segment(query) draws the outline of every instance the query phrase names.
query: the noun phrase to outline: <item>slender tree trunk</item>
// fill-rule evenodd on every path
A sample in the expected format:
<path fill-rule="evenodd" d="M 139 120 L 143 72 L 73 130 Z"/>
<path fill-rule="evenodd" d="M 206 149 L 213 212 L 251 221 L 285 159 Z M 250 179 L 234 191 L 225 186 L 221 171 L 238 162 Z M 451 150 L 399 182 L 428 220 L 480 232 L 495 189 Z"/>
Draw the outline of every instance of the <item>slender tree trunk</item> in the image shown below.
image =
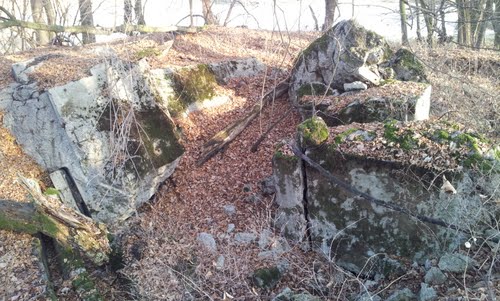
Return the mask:
<path fill-rule="evenodd" d="M 92 8 L 92 4 L 91 0 L 79 0 L 80 21 L 82 26 L 94 26 Z M 95 36 L 94 34 L 88 33 L 82 33 L 82 43 L 85 44 L 93 43 L 96 41 Z"/>
<path fill-rule="evenodd" d="M 215 16 L 212 11 L 212 5 L 214 3 L 210 0 L 202 0 L 202 12 L 205 19 L 205 24 L 208 25 L 215 25 L 217 24 L 217 20 Z"/>
<path fill-rule="evenodd" d="M 135 10 L 135 16 L 137 20 L 137 24 L 140 25 L 146 25 L 143 8 L 141 0 L 136 0 L 135 3 L 134 12 Z"/>
<path fill-rule="evenodd" d="M 322 30 L 325 31 L 332 27 L 334 23 L 335 17 L 335 11 L 337 7 L 337 0 L 325 0 L 325 18 L 323 26 L 322 25 Z"/>
<path fill-rule="evenodd" d="M 475 48 L 480 49 L 484 41 L 484 40 L 487 24 L 492 17 L 493 15 L 492 9 L 493 7 L 493 0 L 487 0 L 485 6 L 483 13 L 481 14 L 481 18 L 479 21 L 480 26 L 479 27 L 477 31 L 477 35 L 476 39 Z"/>
<path fill-rule="evenodd" d="M 471 25 L 469 0 L 456 0 L 457 9 L 458 15 L 458 33 L 459 35 L 458 40 L 461 45 L 471 46 L 472 40 Z"/>
<path fill-rule="evenodd" d="M 441 43 L 445 43 L 447 39 L 446 21 L 445 18 L 446 14 L 445 13 L 444 7 L 446 0 L 441 0 L 441 2 L 438 10 L 440 19 L 441 28 L 439 32 L 439 42 Z"/>
<path fill-rule="evenodd" d="M 429 8 L 429 7 L 424 0 L 420 0 L 420 4 L 422 8 L 424 16 L 424 20 L 426 25 L 427 33 L 427 40 L 428 46 L 432 48 L 434 45 L 433 33 L 434 33 L 434 19 Z"/>
<path fill-rule="evenodd" d="M 33 21 L 36 23 L 44 24 L 48 24 L 47 23 L 44 17 L 44 4 L 43 0 L 30 0 Z M 50 40 L 50 37 L 49 32 L 39 30 L 37 31 L 36 32 L 36 41 L 37 45 L 45 45 L 49 44 Z"/>
<path fill-rule="evenodd" d="M 238 0 L 232 0 L 232 3 L 231 1 L 230 6 L 227 13 L 226 17 L 224 21 L 223 26 L 227 26 L 230 17 L 233 9 Z M 299 28 L 300 30 L 300 26 L 299 24 Z"/>
<path fill-rule="evenodd" d="M 402 39 L 402 43 L 404 46 L 408 46 L 409 44 L 407 28 L 407 20 L 406 11 L 405 0 L 401 0 L 399 1 L 400 15 L 401 29 Z"/>
<path fill-rule="evenodd" d="M 312 17 L 314 21 L 315 27 L 313 28 L 317 31 L 319 31 L 319 27 L 317 18 L 311 5 L 309 5 L 309 8 L 312 15 Z"/>
<path fill-rule="evenodd" d="M 420 43 L 422 40 L 421 30 L 420 19 L 420 9 L 419 0 L 415 0 L 416 14 L 416 31 L 417 39 Z"/>
<path fill-rule="evenodd" d="M 189 0 L 189 10 L 190 22 L 190 26 L 191 28 L 194 24 L 193 23 L 193 0 Z"/>
<path fill-rule="evenodd" d="M 132 14 L 132 10 L 133 8 L 131 0 L 124 0 L 124 25 L 127 25 L 132 24 L 133 19 Z"/>
<path fill-rule="evenodd" d="M 500 0 L 495 0 L 495 9 L 493 13 L 492 19 L 492 23 L 494 31 L 494 46 L 496 49 L 500 49 Z"/>

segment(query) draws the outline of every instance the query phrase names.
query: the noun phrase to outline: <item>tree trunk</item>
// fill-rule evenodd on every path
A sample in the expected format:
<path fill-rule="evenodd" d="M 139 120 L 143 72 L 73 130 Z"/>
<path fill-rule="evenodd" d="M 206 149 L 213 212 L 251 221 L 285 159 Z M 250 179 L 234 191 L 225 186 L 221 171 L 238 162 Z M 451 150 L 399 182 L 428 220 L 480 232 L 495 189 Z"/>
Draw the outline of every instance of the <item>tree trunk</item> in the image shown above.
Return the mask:
<path fill-rule="evenodd" d="M 421 5 L 424 16 L 424 20 L 426 25 L 427 33 L 427 41 L 428 45 L 432 48 L 434 45 L 433 32 L 434 34 L 434 19 L 431 13 L 431 11 L 429 7 L 425 1 L 424 0 L 420 0 L 420 5 Z"/>
<path fill-rule="evenodd" d="M 475 47 L 475 48 L 480 49 L 484 41 L 484 40 L 487 24 L 492 17 L 493 15 L 492 9 L 493 7 L 493 0 L 487 0 L 483 12 L 479 21 L 478 20 L 479 26 L 477 33 Z"/>
<path fill-rule="evenodd" d="M 325 20 L 321 30 L 325 31 L 332 27 L 334 23 L 335 17 L 335 11 L 337 7 L 337 0 L 325 0 Z"/>
<path fill-rule="evenodd" d="M 456 1 L 458 16 L 458 31 L 459 35 L 458 40 L 461 45 L 471 46 L 472 44 L 471 20 L 470 15 L 470 9 L 469 0 L 458 0 Z"/>
<path fill-rule="evenodd" d="M 492 23 L 494 31 L 494 46 L 496 49 L 500 49 L 500 0 L 495 0 L 495 9 L 492 18 Z"/>
<path fill-rule="evenodd" d="M 402 43 L 404 46 L 408 46 L 409 44 L 407 28 L 407 22 L 406 11 L 405 0 L 401 0 L 399 1 L 400 15 L 401 29 L 402 39 Z"/>
<path fill-rule="evenodd" d="M 190 22 L 190 26 L 191 28 L 194 24 L 193 23 L 193 0 L 189 0 L 189 12 Z"/>
<path fill-rule="evenodd" d="M 141 0 L 136 0 L 135 3 L 134 12 L 135 10 L 135 16 L 137 20 L 137 24 L 140 25 L 146 25 L 143 8 Z"/>
<path fill-rule="evenodd" d="M 226 17 L 224 21 L 223 26 L 227 26 L 227 25 L 229 21 L 230 16 L 234 7 L 238 0 L 232 0 L 230 4 L 230 6 L 227 13 Z M 299 28 L 300 30 L 300 25 Z"/>
<path fill-rule="evenodd" d="M 83 26 L 93 26 L 94 24 L 93 19 L 92 4 L 91 0 L 79 0 L 80 21 Z M 82 43 L 84 44 L 95 43 L 96 39 L 94 34 L 88 33 L 82 33 Z"/>
<path fill-rule="evenodd" d="M 124 25 L 127 25 L 132 24 L 133 19 L 132 12 L 133 7 L 132 4 L 131 0 L 124 0 Z"/>
<path fill-rule="evenodd" d="M 439 12 L 441 28 L 439 32 L 439 42 L 441 43 L 445 43 L 447 39 L 447 34 L 445 16 L 446 16 L 444 8 L 445 2 L 447 0 L 441 0 L 441 2 L 438 11 Z"/>
<path fill-rule="evenodd" d="M 98 224 L 89 218 L 66 206 L 59 201 L 46 197 L 37 189 L 32 180 L 21 178 L 23 184 L 29 192 L 33 200 L 33 203 L 23 203 L 6 200 L 0 200 L 0 229 L 9 230 L 33 235 L 38 233 L 42 233 L 54 239 L 61 245 L 66 248 L 79 250 L 89 259 L 97 265 L 102 265 L 108 261 L 111 250 L 107 236 L 107 230 L 103 224 Z"/>
<path fill-rule="evenodd" d="M 208 25 L 215 25 L 218 23 L 216 18 L 212 11 L 212 6 L 213 2 L 210 0 L 202 0 L 202 12 L 205 20 L 205 24 Z"/>
<path fill-rule="evenodd" d="M 311 5 L 309 5 L 309 7 L 312 17 L 314 21 L 314 29 L 317 31 L 319 31 L 319 27 L 317 18 Z"/>
<path fill-rule="evenodd" d="M 415 0 L 416 14 L 416 31 L 417 39 L 420 43 L 422 40 L 421 32 L 420 19 L 420 11 L 419 0 Z"/>
<path fill-rule="evenodd" d="M 42 0 L 30 0 L 33 21 L 36 23 L 44 24 L 48 24 L 47 23 L 44 17 L 44 1 Z M 38 30 L 36 32 L 36 42 L 38 46 L 41 45 L 45 45 L 49 44 L 50 40 L 50 36 L 49 32 Z"/>

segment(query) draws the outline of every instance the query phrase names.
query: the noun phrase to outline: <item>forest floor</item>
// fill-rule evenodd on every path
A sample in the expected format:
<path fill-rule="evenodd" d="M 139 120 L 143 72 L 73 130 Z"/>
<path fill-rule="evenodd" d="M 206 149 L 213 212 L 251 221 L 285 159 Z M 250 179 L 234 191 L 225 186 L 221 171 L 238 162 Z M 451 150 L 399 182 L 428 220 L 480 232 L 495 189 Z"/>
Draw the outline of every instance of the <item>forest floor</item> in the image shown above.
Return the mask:
<path fill-rule="evenodd" d="M 205 142 L 227 125 L 243 116 L 279 78 L 261 75 L 257 77 L 235 79 L 222 87 L 224 94 L 231 95 L 231 101 L 219 107 L 204 110 L 179 117 L 176 121 L 182 129 L 182 142 L 186 149 L 180 164 L 172 177 L 163 184 L 153 199 L 145 205 L 116 232 L 124 249 L 125 267 L 114 274 L 107 269 L 95 269 L 93 275 L 106 295 L 106 300 L 269 300 L 285 287 L 317 294 L 323 300 L 347 300 L 349 296 L 360 292 L 366 281 L 341 269 L 318 254 L 310 251 L 304 245 L 284 242 L 271 226 L 275 209 L 273 197 L 262 193 L 260 183 L 272 174 L 272 157 L 278 144 L 284 139 L 292 139 L 301 117 L 294 111 L 273 129 L 254 154 L 249 149 L 267 127 L 291 108 L 286 98 L 273 101 L 227 149 L 198 168 L 195 163 Z M 134 61 L 145 57 L 153 68 L 190 65 L 254 56 L 270 68 L 279 68 L 289 71 L 297 54 L 317 37 L 317 33 L 290 34 L 243 29 L 209 28 L 200 33 L 176 36 L 173 45 L 169 43 L 171 36 L 163 34 L 133 37 L 115 43 L 76 48 L 51 47 L 38 49 L 0 58 L 0 73 L 9 75 L 11 63 L 46 54 L 57 54 L 37 70 L 34 77 L 44 89 L 86 76 L 90 67 L 102 60 L 96 49 L 111 46 L 121 57 Z M 430 76 L 434 87 L 433 110 L 435 115 L 453 118 L 483 131 L 489 136 L 498 138 L 498 90 L 500 86 L 495 74 L 499 69 L 500 59 L 497 53 L 483 53 L 453 49 L 431 52 L 421 48 L 414 48 L 431 69 Z M 43 291 L 46 283 L 39 269 L 40 264 L 32 251 L 33 238 L 0 230 L 0 300 L 44 300 Z M 0 198 L 26 201 L 24 191 L 15 182 L 17 174 L 39 179 L 49 185 L 47 178 L 21 150 L 7 130 L 0 126 Z M 396 281 L 389 279 L 380 281 L 376 290 L 383 297 L 393 290 L 406 287 L 418 292 L 424 272 L 421 268 L 416 268 Z M 273 289 L 258 289 L 250 277 L 257 268 L 286 265 L 287 272 Z M 453 278 L 438 291 L 441 300 L 464 295 L 464 290 L 478 283 L 478 277 L 472 275 L 466 279 Z M 286 251 L 276 257 L 262 256 L 262 247 L 257 242 L 265 232 L 267 245 L 286 245 Z M 211 233 L 217 242 L 217 253 L 210 253 L 200 247 L 196 236 L 202 232 Z M 55 288 L 61 300 L 74 300 L 75 294 L 67 295 L 67 283 L 61 283 Z M 255 234 L 256 242 L 247 244 L 235 241 L 235 233 Z M 469 296 L 481 301 L 486 295 L 479 288 L 468 291 Z M 13 80 L 5 75 L 0 80 L 0 90 Z M 451 72 L 458 80 L 445 78 L 444 70 Z M 471 106 L 479 96 L 484 101 L 480 105 Z M 451 293 L 446 286 L 451 283 L 457 288 Z"/>

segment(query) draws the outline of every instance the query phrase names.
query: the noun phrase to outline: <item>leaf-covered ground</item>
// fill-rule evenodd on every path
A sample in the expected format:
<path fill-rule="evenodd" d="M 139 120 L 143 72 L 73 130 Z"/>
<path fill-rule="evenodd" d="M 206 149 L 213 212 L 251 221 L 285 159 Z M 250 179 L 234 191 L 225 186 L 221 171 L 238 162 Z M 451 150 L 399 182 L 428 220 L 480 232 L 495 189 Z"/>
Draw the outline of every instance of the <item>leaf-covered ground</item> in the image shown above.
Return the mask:
<path fill-rule="evenodd" d="M 131 282 L 117 281 L 115 277 L 98 268 L 93 273 L 109 300 L 265 300 L 287 286 L 299 291 L 310 291 L 327 299 L 346 300 L 350 292 L 358 292 L 365 281 L 328 263 L 319 255 L 305 251 L 302 244 L 288 244 L 287 251 L 275 258 L 264 256 L 258 243 L 240 244 L 235 242 L 234 233 L 245 232 L 256 234 L 258 238 L 264 233 L 269 237 L 267 249 L 285 242 L 268 226 L 272 223 L 274 208 L 272 196 L 262 196 L 259 186 L 261 180 L 271 175 L 271 158 L 281 140 L 293 138 L 300 119 L 296 111 L 289 115 L 272 130 L 255 153 L 250 152 L 250 148 L 262 132 L 291 107 L 287 99 L 277 99 L 225 150 L 200 167 L 195 165 L 204 143 L 225 126 L 242 117 L 274 83 L 273 77 L 261 75 L 257 77 L 231 80 L 223 89 L 233 99 L 220 107 L 208 109 L 177 118 L 186 152 L 173 177 L 162 186 L 152 201 L 141 208 L 136 216 L 130 219 L 120 233 L 125 259 L 125 267 L 117 273 Z M 128 38 L 111 44 L 93 45 L 82 48 L 46 47 L 0 58 L 0 73 L 7 75 L 0 78 L 0 89 L 11 83 L 10 64 L 45 54 L 58 54 L 50 59 L 33 75 L 43 89 L 75 80 L 87 75 L 90 67 L 103 60 L 102 49 L 110 47 L 123 58 L 133 61 L 146 58 L 152 67 L 183 66 L 253 56 L 264 62 L 268 66 L 289 70 L 295 57 L 317 34 L 291 34 L 262 31 L 209 27 L 203 32 L 172 37 L 169 33 Z M 38 268 L 38 262 L 32 257 L 31 237 L 0 231 L 0 296 L 10 300 L 35 300 L 45 284 Z M 494 134 L 499 125 L 490 126 L 491 120 L 498 122 L 495 95 L 477 93 L 477 85 L 468 90 L 456 83 L 447 86 L 438 75 L 432 74 L 436 106 L 434 111 L 449 117 L 457 111 L 469 125 L 485 122 L 489 132 Z M 18 172 L 26 177 L 44 178 L 33 163 L 25 156 L 5 129 L 0 127 L 0 197 L 24 201 L 23 189 L 14 183 Z M 429 62 L 448 55 L 447 66 L 454 70 L 465 68 L 471 75 L 466 84 L 475 83 L 475 71 L 482 68 L 488 72 L 490 81 L 483 81 L 489 87 L 498 85 L 490 68 L 497 70 L 498 55 L 446 50 L 425 57 Z M 473 288 L 481 279 L 471 272 L 461 278 L 450 277 L 449 282 L 438 288 L 440 297 L 463 296 L 466 286 L 472 288 L 467 294 L 479 299 L 487 297 L 483 287 Z M 273 290 L 258 289 L 249 277 L 256 268 L 277 265 L 287 265 L 288 272 Z M 418 291 L 425 270 L 415 266 L 408 274 L 394 282 L 390 279 L 380 281 L 376 290 L 384 297 L 393 289 L 405 287 Z M 197 244 L 196 237 L 199 232 L 209 232 L 217 241 L 218 252 L 212 255 Z M 470 105 L 478 95 L 486 95 L 484 100 L 490 107 L 474 107 Z M 472 93 L 473 97 L 457 99 L 452 92 L 458 91 L 463 94 Z M 228 205 L 235 205 L 235 213 L 229 213 L 223 208 Z M 443 148 L 433 149 L 431 155 L 440 156 Z M 58 288 L 61 299 L 66 286 L 63 282 Z M 482 259 L 489 256 L 482 249 L 476 252 Z M 345 128 L 338 128 L 330 137 L 341 133 Z M 224 265 L 220 266 L 220 255 L 224 255 Z M 450 282 L 457 289 L 449 291 Z M 365 125 L 367 131 L 378 131 Z M 228 234 L 231 223 L 235 228 Z M 392 89 L 391 93 L 401 93 Z"/>

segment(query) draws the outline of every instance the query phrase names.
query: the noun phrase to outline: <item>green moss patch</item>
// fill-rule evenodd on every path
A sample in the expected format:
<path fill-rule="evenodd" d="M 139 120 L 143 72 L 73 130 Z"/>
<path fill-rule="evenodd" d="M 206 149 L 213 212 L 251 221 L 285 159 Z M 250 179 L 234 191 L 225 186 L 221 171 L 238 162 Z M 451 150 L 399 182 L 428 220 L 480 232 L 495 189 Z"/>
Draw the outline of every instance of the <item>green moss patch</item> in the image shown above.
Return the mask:
<path fill-rule="evenodd" d="M 323 119 L 319 117 L 314 116 L 308 119 L 307 119 L 301 123 L 298 127 L 299 132 L 303 138 L 306 145 L 317 146 L 323 143 L 328 139 L 329 135 L 328 127 L 327 126 Z"/>
<path fill-rule="evenodd" d="M 169 99 L 169 110 L 175 115 L 185 110 L 190 104 L 212 98 L 216 95 L 217 82 L 214 74 L 207 65 L 202 64 L 195 67 L 182 69 L 172 74 L 171 79 L 174 85 L 175 96 Z"/>

